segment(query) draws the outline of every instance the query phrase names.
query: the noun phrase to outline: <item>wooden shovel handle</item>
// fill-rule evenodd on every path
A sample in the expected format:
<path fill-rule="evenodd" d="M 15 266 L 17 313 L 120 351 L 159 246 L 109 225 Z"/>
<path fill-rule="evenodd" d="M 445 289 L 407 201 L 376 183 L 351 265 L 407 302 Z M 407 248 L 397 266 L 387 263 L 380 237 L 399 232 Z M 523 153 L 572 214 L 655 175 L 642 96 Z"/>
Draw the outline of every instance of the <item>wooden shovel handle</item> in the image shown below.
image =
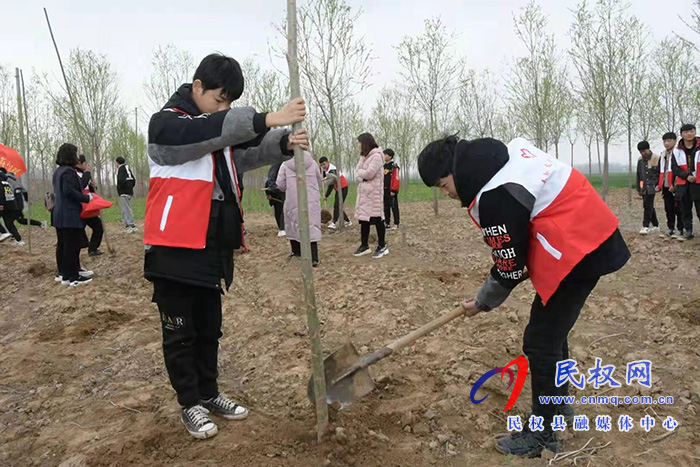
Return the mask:
<path fill-rule="evenodd" d="M 393 342 L 387 346 L 393 352 L 398 351 L 410 345 L 420 338 L 430 333 L 436 329 L 457 318 L 463 315 L 468 311 L 461 305 L 453 310 L 426 324 L 405 336 Z"/>

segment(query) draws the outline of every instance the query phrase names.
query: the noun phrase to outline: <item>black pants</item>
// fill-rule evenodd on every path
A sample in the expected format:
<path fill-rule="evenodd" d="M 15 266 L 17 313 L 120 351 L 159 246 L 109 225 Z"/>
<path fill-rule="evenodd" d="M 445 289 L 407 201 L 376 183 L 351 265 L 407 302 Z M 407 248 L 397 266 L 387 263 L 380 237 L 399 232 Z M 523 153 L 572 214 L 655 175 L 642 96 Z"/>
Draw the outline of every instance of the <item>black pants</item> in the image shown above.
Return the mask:
<path fill-rule="evenodd" d="M 312 262 L 319 262 L 318 247 L 318 242 L 310 242 L 312 257 Z M 294 256 L 301 256 L 301 244 L 294 240 L 290 240 L 291 249 Z"/>
<path fill-rule="evenodd" d="M 370 230 L 370 227 L 373 223 L 376 227 L 378 239 L 378 246 L 382 247 L 386 246 L 385 239 L 386 227 L 383 220 L 379 217 L 373 217 L 368 221 L 360 221 L 361 229 L 361 244 L 366 247 L 368 246 Z"/>
<path fill-rule="evenodd" d="M 277 225 L 279 230 L 285 230 L 283 206 L 283 202 L 275 201 L 270 200 L 270 204 L 274 207 L 274 213 Z"/>
<path fill-rule="evenodd" d="M 42 224 L 40 221 L 33 219 L 29 220 L 22 214 L 24 213 L 20 213 L 19 217 L 17 218 L 17 222 L 22 225 L 29 225 L 27 224 L 34 226 L 42 226 Z"/>
<path fill-rule="evenodd" d="M 700 220 L 700 199 L 693 200 L 690 192 L 690 187 L 686 187 L 685 192 L 680 202 L 681 206 L 683 220 L 683 224 L 686 231 L 693 232 L 693 222 L 692 211 L 694 205 L 695 207 L 696 215 Z"/>
<path fill-rule="evenodd" d="M 574 325 L 587 298 L 598 282 L 599 278 L 585 279 L 573 279 L 566 278 L 545 306 L 538 294 L 532 305 L 530 319 L 524 334 L 523 349 L 528 358 L 531 375 L 532 395 L 532 408 L 535 415 L 544 417 L 546 424 L 553 419 L 557 407 L 552 404 L 540 404 L 539 396 L 564 396 L 569 394 L 568 383 L 559 387 L 555 385 L 556 363 L 569 358 L 567 335 Z"/>
<path fill-rule="evenodd" d="M 655 227 L 658 227 L 659 224 L 654 205 L 655 194 L 643 194 L 643 206 L 644 210 L 643 219 L 643 227 L 649 227 L 650 224 Z"/>
<path fill-rule="evenodd" d="M 84 235 L 83 229 L 66 228 L 68 229 L 56 229 L 57 235 L 57 242 L 56 253 L 57 269 L 60 275 L 66 280 L 72 281 L 79 279 L 80 261 L 79 257 Z"/>
<path fill-rule="evenodd" d="M 338 193 L 336 192 L 335 196 L 333 222 L 337 224 L 339 217 L 340 205 L 339 200 Z M 342 189 L 344 207 L 347 202 L 348 186 Z M 350 220 L 344 210 L 343 213 L 344 221 L 347 222 Z"/>
<path fill-rule="evenodd" d="M 4 222 L 8 232 L 13 236 L 15 240 L 19 242 L 22 238 L 14 223 L 19 217 L 20 213 L 19 211 L 6 211 L 1 211 L 1 216 Z"/>
<path fill-rule="evenodd" d="M 162 328 L 164 360 L 171 384 L 177 394 L 179 404 L 184 407 L 190 407 L 199 404 L 201 400 L 217 397 L 219 393 L 217 384 L 218 372 L 217 368 L 219 339 L 222 335 L 221 329 L 222 323 L 221 292 L 216 290 L 191 286 L 164 280 L 155 280 L 153 300 L 157 305 L 160 313 Z"/>
<path fill-rule="evenodd" d="M 88 252 L 94 252 L 98 250 L 101 245 L 104 233 L 104 228 L 100 217 L 91 218 L 85 219 L 83 221 L 85 225 L 91 228 L 92 232 L 89 242 L 88 247 Z"/>
<path fill-rule="evenodd" d="M 398 193 L 391 197 L 391 190 L 385 190 L 384 194 L 384 198 L 385 220 L 387 226 L 391 225 L 391 217 L 392 211 L 394 218 L 394 223 L 397 227 L 400 223 L 400 216 L 398 198 Z"/>
<path fill-rule="evenodd" d="M 669 230 L 676 230 L 679 232 L 683 230 L 683 220 L 679 201 L 675 198 L 675 193 L 671 192 L 669 188 L 664 187 L 662 193 L 667 221 L 667 226 Z"/>

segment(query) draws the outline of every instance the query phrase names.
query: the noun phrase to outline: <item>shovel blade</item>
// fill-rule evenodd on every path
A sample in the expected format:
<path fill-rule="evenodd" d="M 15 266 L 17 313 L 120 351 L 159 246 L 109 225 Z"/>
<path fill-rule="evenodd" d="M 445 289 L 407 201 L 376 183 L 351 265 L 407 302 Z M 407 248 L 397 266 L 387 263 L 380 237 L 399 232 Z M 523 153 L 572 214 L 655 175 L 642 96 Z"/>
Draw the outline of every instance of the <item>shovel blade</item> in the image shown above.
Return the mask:
<path fill-rule="evenodd" d="M 348 342 L 324 359 L 324 369 L 327 403 L 331 405 L 340 405 L 341 408 L 370 393 L 376 387 L 367 369 L 361 369 L 348 376 L 333 383 L 336 379 L 359 362 L 361 358 L 352 343 Z M 315 395 L 312 375 L 308 384 L 308 396 L 310 401 L 315 404 Z"/>

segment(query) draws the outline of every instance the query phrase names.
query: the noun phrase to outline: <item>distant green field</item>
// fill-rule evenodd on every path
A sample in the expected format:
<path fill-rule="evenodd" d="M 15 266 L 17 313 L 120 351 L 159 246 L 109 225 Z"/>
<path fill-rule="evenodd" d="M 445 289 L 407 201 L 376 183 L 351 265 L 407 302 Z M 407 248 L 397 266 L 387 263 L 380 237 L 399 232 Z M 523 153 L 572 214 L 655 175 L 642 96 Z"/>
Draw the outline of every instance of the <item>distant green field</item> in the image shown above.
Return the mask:
<path fill-rule="evenodd" d="M 405 190 L 403 186 L 399 201 L 404 202 L 432 201 L 433 197 L 432 190 L 419 181 L 411 181 Z M 271 210 L 263 190 L 244 190 L 243 202 L 244 212 L 257 212 Z M 611 173 L 610 178 L 610 189 L 627 187 L 627 173 Z M 143 220 L 145 209 L 145 198 L 133 198 L 132 203 L 132 208 L 134 212 L 134 219 Z M 42 202 L 32 202 L 32 218 L 35 219 L 48 221 L 49 217 Z M 116 204 L 111 208 L 103 211 L 103 219 L 108 222 L 121 221 L 121 213 Z M 347 202 L 349 206 L 354 206 L 356 199 L 356 184 L 350 184 Z M 587 177 L 597 190 L 602 186 L 602 175 L 592 175 Z M 328 201 L 328 206 L 332 207 L 334 194 Z M 440 194 L 439 199 L 444 199 Z"/>

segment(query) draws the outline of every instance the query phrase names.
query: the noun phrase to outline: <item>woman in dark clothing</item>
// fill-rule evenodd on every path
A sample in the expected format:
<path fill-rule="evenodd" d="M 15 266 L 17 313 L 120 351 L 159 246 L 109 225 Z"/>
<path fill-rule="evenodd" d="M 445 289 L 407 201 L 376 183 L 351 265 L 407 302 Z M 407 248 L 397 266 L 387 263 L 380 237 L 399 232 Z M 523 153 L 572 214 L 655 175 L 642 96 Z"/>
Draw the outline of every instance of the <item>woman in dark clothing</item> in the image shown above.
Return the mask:
<path fill-rule="evenodd" d="M 104 253 L 99 250 L 104 234 L 104 229 L 100 215 L 94 217 L 83 219 L 83 223 L 86 227 L 90 227 L 92 231 L 91 239 L 84 238 L 84 242 L 83 246 L 87 245 L 88 251 L 88 255 L 92 257 L 101 255 Z M 83 193 L 95 193 L 96 189 L 96 185 L 92 179 L 88 164 L 84 155 L 79 155 L 79 163 L 77 167 Z"/>
<path fill-rule="evenodd" d="M 88 203 L 92 198 L 92 194 L 83 194 L 76 167 L 79 163 L 76 146 L 65 142 L 58 150 L 56 162 L 59 167 L 55 171 L 52 178 L 55 197 L 55 203 L 52 212 L 52 223 L 57 233 L 57 247 L 56 256 L 58 272 L 63 284 L 73 287 L 90 282 L 92 274 L 90 271 L 81 271 L 79 255 L 84 236 L 84 225 L 80 215 L 82 208 L 82 203 Z"/>

